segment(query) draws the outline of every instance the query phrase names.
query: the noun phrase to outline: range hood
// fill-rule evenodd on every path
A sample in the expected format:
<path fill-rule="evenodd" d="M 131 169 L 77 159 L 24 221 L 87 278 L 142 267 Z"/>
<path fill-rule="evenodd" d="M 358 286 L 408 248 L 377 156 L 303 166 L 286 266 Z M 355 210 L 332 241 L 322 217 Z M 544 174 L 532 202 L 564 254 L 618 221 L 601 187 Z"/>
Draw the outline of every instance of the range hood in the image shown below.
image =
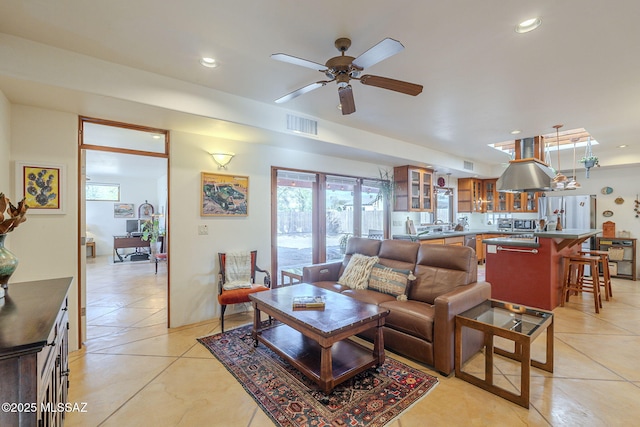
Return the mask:
<path fill-rule="evenodd" d="M 515 151 L 515 160 L 512 160 L 506 170 L 498 180 L 496 185 L 498 192 L 524 192 L 553 191 L 552 183 L 555 173 L 550 167 L 540 160 L 543 153 L 542 136 L 538 137 L 516 140 Z"/>
<path fill-rule="evenodd" d="M 499 192 L 523 192 L 552 191 L 553 189 L 551 184 L 555 174 L 547 165 L 535 159 L 513 160 L 509 165 L 497 182 L 496 187 Z"/>

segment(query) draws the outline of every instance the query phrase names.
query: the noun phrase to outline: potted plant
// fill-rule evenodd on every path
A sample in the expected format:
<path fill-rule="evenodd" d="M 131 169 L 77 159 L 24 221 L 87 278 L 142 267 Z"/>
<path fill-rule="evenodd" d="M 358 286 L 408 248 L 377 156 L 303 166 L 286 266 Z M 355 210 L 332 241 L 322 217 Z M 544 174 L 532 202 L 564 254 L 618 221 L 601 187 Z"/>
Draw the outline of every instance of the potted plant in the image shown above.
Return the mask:
<path fill-rule="evenodd" d="M 339 240 L 340 250 L 342 254 L 345 254 L 348 240 L 351 235 L 351 233 L 343 233 Z"/>
<path fill-rule="evenodd" d="M 160 229 L 158 216 L 153 215 L 151 220 L 144 221 L 141 227 L 142 233 L 141 240 L 150 242 L 150 246 L 152 255 L 158 254 L 158 242 L 161 235 L 163 235 Z"/>
<path fill-rule="evenodd" d="M 18 260 L 12 252 L 5 248 L 4 243 L 7 233 L 11 232 L 27 219 L 25 216 L 28 209 L 24 199 L 15 206 L 11 203 L 10 199 L 0 192 L 0 298 L 4 298 L 8 285 L 9 279 L 14 272 L 18 265 Z"/>
<path fill-rule="evenodd" d="M 598 165 L 598 157 L 596 156 L 591 155 L 581 158 L 579 162 L 584 164 L 587 169 L 591 168 L 597 165 Z"/>

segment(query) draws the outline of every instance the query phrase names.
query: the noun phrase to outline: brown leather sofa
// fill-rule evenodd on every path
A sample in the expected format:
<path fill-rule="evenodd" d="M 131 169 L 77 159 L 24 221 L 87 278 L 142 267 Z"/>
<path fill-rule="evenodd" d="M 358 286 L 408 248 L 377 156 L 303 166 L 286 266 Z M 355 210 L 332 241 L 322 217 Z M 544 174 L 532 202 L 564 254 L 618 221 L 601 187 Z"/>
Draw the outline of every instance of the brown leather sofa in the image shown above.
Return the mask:
<path fill-rule="evenodd" d="M 432 366 L 440 373 L 448 376 L 454 369 L 454 336 L 455 316 L 491 297 L 491 288 L 489 282 L 477 282 L 477 258 L 474 250 L 464 246 L 425 244 L 402 240 L 378 240 L 353 237 L 348 242 L 345 256 L 342 262 L 318 264 L 303 268 L 303 282 L 309 283 L 356 298 L 362 301 L 375 304 L 390 310 L 383 328 L 385 348 Z M 355 290 L 337 283 L 352 255 L 356 253 L 371 256 L 378 256 L 380 264 L 387 267 L 412 270 L 416 279 L 410 282 L 406 301 L 399 301 L 396 297 L 369 289 Z M 482 337 L 470 330 L 465 330 L 463 353 L 464 361 L 481 348 Z M 362 336 L 373 341 L 373 330 Z"/>

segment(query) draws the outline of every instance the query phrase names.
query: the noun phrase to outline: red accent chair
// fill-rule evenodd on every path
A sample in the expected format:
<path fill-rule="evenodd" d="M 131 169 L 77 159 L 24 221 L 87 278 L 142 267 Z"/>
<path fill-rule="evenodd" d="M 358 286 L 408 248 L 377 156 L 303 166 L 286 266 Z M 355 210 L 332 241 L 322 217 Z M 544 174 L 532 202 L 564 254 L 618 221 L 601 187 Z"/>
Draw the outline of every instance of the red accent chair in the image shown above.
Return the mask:
<path fill-rule="evenodd" d="M 224 289 L 228 279 L 227 266 L 228 259 L 233 254 L 218 253 L 220 267 L 219 278 L 219 288 L 218 301 L 221 307 L 220 322 L 221 320 L 221 331 L 224 332 L 224 315 L 227 305 L 237 304 L 250 302 L 249 295 L 253 293 L 269 290 L 271 285 L 271 280 L 269 272 L 260 268 L 256 265 L 257 251 L 250 251 L 250 287 L 245 287 L 234 289 Z M 255 283 L 255 279 L 256 271 L 260 272 L 265 274 L 264 285 Z"/>

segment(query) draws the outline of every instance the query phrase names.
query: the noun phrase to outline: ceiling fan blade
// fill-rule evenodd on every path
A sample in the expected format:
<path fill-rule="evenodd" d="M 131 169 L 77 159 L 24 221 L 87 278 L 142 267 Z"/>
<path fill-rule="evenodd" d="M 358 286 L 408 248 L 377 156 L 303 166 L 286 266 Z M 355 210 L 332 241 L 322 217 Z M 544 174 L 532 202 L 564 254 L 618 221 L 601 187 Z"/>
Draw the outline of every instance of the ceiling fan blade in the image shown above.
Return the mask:
<path fill-rule="evenodd" d="M 416 96 L 422 92 L 424 86 L 403 81 L 401 81 L 389 78 L 371 75 L 364 75 L 359 78 L 362 84 L 374 86 L 398 92 L 414 96 Z"/>
<path fill-rule="evenodd" d="M 326 85 L 330 81 L 320 81 L 318 82 L 312 83 L 296 90 L 275 100 L 275 103 L 283 103 L 313 90 Z"/>
<path fill-rule="evenodd" d="M 277 60 L 284 62 L 290 63 L 296 65 L 305 67 L 320 71 L 324 71 L 328 68 L 325 65 L 286 54 L 281 53 L 271 54 L 271 58 Z"/>
<path fill-rule="evenodd" d="M 352 63 L 360 69 L 365 69 L 370 67 L 398 53 L 404 49 L 404 46 L 398 41 L 390 38 L 386 38 L 356 58 Z"/>
<path fill-rule="evenodd" d="M 346 86 L 338 88 L 341 110 L 343 115 L 347 115 L 352 113 L 356 111 L 354 99 L 351 85 L 346 85 Z"/>

